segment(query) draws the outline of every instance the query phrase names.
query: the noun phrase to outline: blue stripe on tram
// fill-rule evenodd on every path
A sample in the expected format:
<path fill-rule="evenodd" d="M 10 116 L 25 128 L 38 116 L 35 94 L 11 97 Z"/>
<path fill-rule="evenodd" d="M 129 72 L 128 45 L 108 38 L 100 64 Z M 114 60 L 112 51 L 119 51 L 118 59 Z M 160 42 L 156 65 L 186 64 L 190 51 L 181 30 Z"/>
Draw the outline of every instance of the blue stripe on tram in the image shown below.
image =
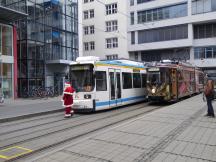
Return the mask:
<path fill-rule="evenodd" d="M 117 103 L 122 102 L 126 102 L 134 100 L 143 99 L 145 99 L 145 96 L 136 96 L 138 97 L 133 97 L 125 98 L 117 99 Z M 96 107 L 104 106 L 109 105 L 116 104 L 116 100 L 112 100 L 108 101 L 96 102 Z"/>

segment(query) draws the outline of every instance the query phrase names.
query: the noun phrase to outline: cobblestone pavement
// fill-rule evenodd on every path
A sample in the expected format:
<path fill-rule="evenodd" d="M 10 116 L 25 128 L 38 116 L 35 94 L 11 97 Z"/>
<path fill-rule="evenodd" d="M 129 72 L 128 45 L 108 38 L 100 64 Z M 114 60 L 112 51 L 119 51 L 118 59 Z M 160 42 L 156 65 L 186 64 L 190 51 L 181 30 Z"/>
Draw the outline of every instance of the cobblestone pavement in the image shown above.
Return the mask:
<path fill-rule="evenodd" d="M 5 102 L 0 104 L 0 122 L 13 120 L 13 119 L 21 117 L 22 118 L 25 116 L 31 115 L 39 113 L 41 114 L 44 113 L 63 109 L 61 100 L 61 96 L 57 97 L 56 97 L 45 99 L 18 99 L 14 100 L 10 99 L 6 99 Z"/>
<path fill-rule="evenodd" d="M 120 162 L 145 161 L 162 162 L 160 161 L 170 162 L 177 161 L 181 162 L 186 161 L 194 161 L 198 162 L 205 161 L 216 161 L 216 118 L 203 117 L 207 110 L 206 105 L 202 100 L 202 96 L 199 95 L 180 102 L 152 112 L 134 120 L 125 123 L 118 126 L 98 133 L 88 138 L 82 140 L 78 142 L 69 144 L 65 147 L 51 152 L 45 155 L 31 161 L 37 162 L 69 162 L 73 161 L 78 162 Z M 213 103 L 215 108 L 216 107 L 216 103 Z"/>

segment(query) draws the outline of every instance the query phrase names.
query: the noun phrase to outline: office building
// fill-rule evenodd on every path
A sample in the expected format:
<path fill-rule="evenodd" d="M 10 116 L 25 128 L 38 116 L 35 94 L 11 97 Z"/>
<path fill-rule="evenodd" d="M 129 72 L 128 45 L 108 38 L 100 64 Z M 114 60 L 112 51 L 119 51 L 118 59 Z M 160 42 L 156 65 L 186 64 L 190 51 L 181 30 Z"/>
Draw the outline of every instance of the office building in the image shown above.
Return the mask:
<path fill-rule="evenodd" d="M 128 23 L 128 38 L 132 38 L 128 45 L 129 57 L 135 60 L 146 61 L 157 61 L 165 59 L 180 60 L 188 61 L 195 65 L 204 69 L 210 75 L 216 77 L 216 0 L 140 0 L 128 0 L 128 13 L 131 17 L 131 19 Z"/>

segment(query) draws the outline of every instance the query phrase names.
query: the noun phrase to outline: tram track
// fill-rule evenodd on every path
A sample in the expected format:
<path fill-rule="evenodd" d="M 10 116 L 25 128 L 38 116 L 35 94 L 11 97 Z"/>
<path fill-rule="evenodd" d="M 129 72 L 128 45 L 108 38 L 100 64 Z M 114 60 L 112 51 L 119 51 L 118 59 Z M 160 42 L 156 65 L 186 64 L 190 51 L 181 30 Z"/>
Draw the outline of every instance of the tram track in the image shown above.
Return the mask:
<path fill-rule="evenodd" d="M 120 123 L 118 122 L 123 122 L 147 113 L 155 110 L 156 109 L 164 107 L 162 106 L 150 106 L 146 104 L 145 105 L 141 104 L 139 104 L 132 108 L 131 109 L 118 112 L 113 111 L 113 112 L 108 115 L 105 114 L 107 113 L 98 113 L 94 114 L 99 118 L 95 119 L 95 115 L 93 120 L 87 121 L 82 122 L 73 126 L 67 127 L 55 131 L 51 131 L 48 133 L 22 140 L 11 143 L 12 144 L 5 145 L 2 147 L 0 149 L 4 149 L 10 147 L 14 145 L 28 146 L 29 144 L 27 143 L 38 143 L 35 141 L 40 141 L 44 138 L 53 139 L 58 139 L 53 142 L 40 145 L 35 148 L 31 149 L 34 151 L 32 153 L 15 158 L 17 159 L 21 159 L 19 158 L 29 156 L 31 155 L 38 152 L 61 145 L 67 142 L 70 142 L 75 139 L 79 138 L 97 131 L 114 125 Z M 60 139 L 57 137 L 61 137 L 62 133 L 67 135 L 63 138 L 65 139 Z M 88 116 L 85 120 L 92 118 L 91 114 L 89 118 Z M 67 123 L 73 122 L 73 121 L 69 119 Z M 75 117 L 77 118 L 81 118 L 84 116 L 78 116 L 80 117 Z M 71 132 L 77 132 L 75 133 L 70 135 Z M 12 159 L 13 162 L 16 159 Z M 10 161 L 12 160 L 7 160 Z"/>
<path fill-rule="evenodd" d="M 39 131 L 47 131 L 47 129 L 48 129 L 52 130 L 48 133 L 45 133 L 41 135 L 26 139 L 26 140 L 30 140 L 38 137 L 42 137 L 48 135 L 52 133 L 55 133 L 69 129 L 72 129 L 76 127 L 81 126 L 89 122 L 93 122 L 107 118 L 118 116 L 118 115 L 133 111 L 137 111 L 136 110 L 141 108 L 146 105 L 141 104 L 141 107 L 139 103 L 139 105 L 134 105 L 137 107 L 127 110 L 122 110 L 125 108 L 119 109 L 118 109 L 120 112 L 114 114 L 114 115 L 112 114 L 115 109 L 110 111 L 108 111 L 105 113 L 100 113 L 100 112 L 94 116 L 94 119 L 95 120 L 88 120 L 93 118 L 92 117 L 91 115 L 86 116 L 86 118 L 82 116 L 72 117 L 74 118 L 68 119 L 62 119 L 62 115 L 61 118 L 61 120 L 57 120 L 55 123 L 53 122 L 47 122 L 47 127 L 42 129 L 40 127 L 45 124 L 41 124 L 36 126 L 19 129 L 15 131 L 11 131 L 11 133 L 15 133 L 14 136 L 10 137 L 10 132 L 5 132 L 1 134 L 0 143 L 1 141 L 8 142 L 6 141 L 11 141 L 15 138 L 23 137 L 27 135 L 30 135 Z M 32 131 L 31 131 L 28 133 L 18 135 L 20 131 L 26 130 L 30 130 L 37 127 L 39 127 L 39 129 Z M 8 147 L 14 144 L 18 144 L 21 142 L 25 142 L 23 141 L 17 141 L 13 143 L 12 144 L 1 147 L 0 148 L 1 149 L 5 149 L 3 148 Z M 53 124 L 60 122 L 59 121 L 64 122 L 53 126 L 52 127 L 48 126 L 48 124 Z M 71 123 L 71 122 L 75 123 L 76 124 L 70 127 L 64 125 L 72 124 Z M 54 129 L 60 127 L 60 126 L 64 127 L 55 131 L 51 131 Z M 82 118 L 82 122 L 80 124 L 80 118 Z M 5 139 L 3 135 L 5 135 L 7 136 Z M 78 124 L 77 124 L 74 122 L 78 122 Z M 97 116 L 97 119 L 95 119 L 96 118 Z M 108 113 L 110 114 L 107 114 Z M 74 121 L 71 121 L 72 120 Z M 88 121 L 85 121 L 86 120 Z"/>
<path fill-rule="evenodd" d="M 92 115 L 96 115 L 94 117 L 104 118 L 103 117 L 103 116 L 105 117 L 114 116 L 112 115 L 108 115 L 114 113 L 114 111 L 121 111 L 117 113 L 115 113 L 115 116 L 120 115 L 118 114 L 124 113 L 130 111 L 136 110 L 142 107 L 143 106 L 146 106 L 146 103 L 145 105 L 141 104 L 142 106 L 139 106 L 140 104 L 136 105 L 134 105 L 138 108 L 129 107 L 128 110 L 123 109 L 125 108 L 120 108 L 109 110 L 108 109 L 106 113 L 102 113 L 105 111 L 99 112 L 94 113 L 96 114 L 90 114 L 85 117 L 81 115 L 77 115 L 73 116 L 73 122 L 75 122 L 81 118 L 85 118 L 85 120 L 90 119 L 92 119 Z M 7 140 L 7 138 L 5 139 L 1 139 L 4 136 L 2 135 L 7 135 L 8 137 L 11 133 L 15 133 L 26 130 L 31 130 L 31 129 L 47 125 L 52 124 L 54 124 L 60 122 L 64 122 L 52 127 L 47 127 L 52 129 L 56 127 L 63 126 L 66 124 L 64 123 L 68 123 L 68 119 L 66 119 L 62 118 L 62 113 L 61 115 L 57 115 L 61 118 L 59 120 L 51 121 L 40 124 L 36 124 L 36 125 L 19 129 L 14 129 L 10 131 L 5 131 L 2 133 L 0 133 L 0 138 L 1 136 L 0 141 L 5 140 Z M 42 131 L 48 129 L 46 128 L 42 129 L 39 129 L 35 131 L 36 132 L 38 131 Z M 22 124 L 25 124 L 27 122 L 32 122 L 32 120 L 28 120 L 30 121 L 24 121 L 26 122 Z M 28 134 L 22 134 L 19 136 L 23 136 Z M 13 124 L 16 126 L 17 128 L 17 124 Z M 40 121 L 41 123 L 41 118 L 39 118 Z M 33 131 L 30 133 L 35 133 Z M 15 137 L 20 137 L 16 135 Z M 53 116 L 52 118 L 55 117 L 57 116 Z M 8 138 L 8 139 L 12 139 L 13 137 L 12 138 Z M 42 118 L 45 119 L 45 118 L 46 117 Z M 132 110 L 129 109 L 131 108 Z M 34 121 L 37 119 L 33 120 Z M 59 131 L 61 131 L 60 129 Z"/>

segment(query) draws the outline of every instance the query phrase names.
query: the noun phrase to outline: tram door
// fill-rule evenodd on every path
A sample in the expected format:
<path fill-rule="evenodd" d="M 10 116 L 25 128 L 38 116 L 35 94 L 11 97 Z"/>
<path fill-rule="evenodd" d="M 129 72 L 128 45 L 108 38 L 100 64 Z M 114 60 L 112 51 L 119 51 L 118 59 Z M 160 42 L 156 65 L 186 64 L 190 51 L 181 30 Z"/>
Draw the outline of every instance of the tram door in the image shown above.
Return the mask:
<path fill-rule="evenodd" d="M 109 101 L 110 108 L 112 106 L 116 106 L 121 105 L 121 81 L 120 76 L 121 70 L 117 69 L 109 69 L 109 96 L 110 100 Z"/>
<path fill-rule="evenodd" d="M 171 94 L 173 99 L 178 99 L 178 83 L 177 79 L 178 81 L 177 74 L 177 70 L 175 69 L 171 69 L 171 86 L 172 84 L 171 89 Z"/>

